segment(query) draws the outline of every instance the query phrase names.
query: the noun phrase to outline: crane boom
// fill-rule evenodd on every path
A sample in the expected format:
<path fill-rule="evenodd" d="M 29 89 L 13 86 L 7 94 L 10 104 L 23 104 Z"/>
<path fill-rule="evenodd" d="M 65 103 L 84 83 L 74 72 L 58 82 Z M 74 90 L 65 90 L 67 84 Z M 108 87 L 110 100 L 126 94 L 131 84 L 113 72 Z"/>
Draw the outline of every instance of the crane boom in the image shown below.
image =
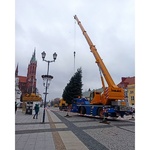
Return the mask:
<path fill-rule="evenodd" d="M 88 43 L 92 53 L 93 53 L 94 56 L 96 60 L 96 62 L 98 66 L 101 70 L 106 81 L 108 85 L 108 86 L 112 87 L 117 88 L 117 84 L 116 86 L 111 76 L 110 75 L 110 74 L 107 69 L 100 56 L 99 53 L 98 53 L 96 48 L 94 44 L 93 46 L 93 44 L 87 33 L 79 20 L 75 14 L 74 18 L 77 22 L 81 29 L 83 33 L 83 34 L 85 37 Z"/>
<path fill-rule="evenodd" d="M 96 92 L 92 95 L 94 95 L 92 100 L 91 103 L 92 104 L 96 104 L 111 105 L 112 103 L 112 101 L 120 100 L 124 100 L 124 91 L 123 89 L 118 87 L 114 82 L 111 76 L 102 60 L 98 52 L 97 51 L 96 47 L 93 44 L 87 33 L 79 20 L 75 14 L 74 18 L 77 22 L 83 33 L 83 34 L 87 41 L 91 51 L 93 54 L 95 58 L 96 62 L 106 81 L 108 85 L 108 87 L 105 87 L 104 82 L 102 76 L 101 77 L 102 82 L 104 91 L 103 93 L 98 93 Z"/>

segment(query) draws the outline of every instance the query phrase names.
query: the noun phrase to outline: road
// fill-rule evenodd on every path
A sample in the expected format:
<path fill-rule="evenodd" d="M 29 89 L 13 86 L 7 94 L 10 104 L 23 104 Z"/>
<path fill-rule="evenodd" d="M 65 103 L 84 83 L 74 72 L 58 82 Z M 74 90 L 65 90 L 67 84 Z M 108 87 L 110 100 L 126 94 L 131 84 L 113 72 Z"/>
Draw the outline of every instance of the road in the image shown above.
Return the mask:
<path fill-rule="evenodd" d="M 125 119 L 120 118 L 116 120 L 109 120 L 109 124 L 101 123 L 100 124 L 101 120 L 96 118 L 85 117 L 78 115 L 79 114 L 69 112 L 69 117 L 66 116 L 67 112 L 63 111 L 59 111 L 58 108 L 48 108 L 49 113 L 50 111 L 54 113 L 61 121 L 62 122 L 56 122 L 51 124 L 58 126 L 63 123 L 64 124 L 64 128 L 60 128 L 56 130 L 63 131 L 69 131 L 73 132 L 84 145 L 90 150 L 101 150 L 99 149 L 106 150 L 134 150 L 135 148 L 135 122 L 134 120 L 130 120 L 131 116 L 130 116 Z"/>

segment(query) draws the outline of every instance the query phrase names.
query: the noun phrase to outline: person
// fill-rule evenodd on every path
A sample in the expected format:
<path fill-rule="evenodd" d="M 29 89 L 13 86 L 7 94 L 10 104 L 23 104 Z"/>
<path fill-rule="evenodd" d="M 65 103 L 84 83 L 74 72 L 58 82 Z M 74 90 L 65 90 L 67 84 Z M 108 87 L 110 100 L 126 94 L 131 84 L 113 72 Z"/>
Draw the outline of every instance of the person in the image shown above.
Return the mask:
<path fill-rule="evenodd" d="M 17 110 L 17 102 L 15 102 L 15 114 Z"/>
<path fill-rule="evenodd" d="M 135 108 L 132 107 L 131 112 L 132 110 L 132 119 L 134 119 L 135 112 Z"/>
<path fill-rule="evenodd" d="M 39 106 L 37 103 L 34 107 L 35 113 L 33 117 L 34 120 L 35 118 L 35 116 L 37 120 L 38 118 Z"/>
<path fill-rule="evenodd" d="M 103 120 L 99 122 L 101 123 L 104 123 L 109 124 L 111 122 L 108 122 L 106 116 L 107 118 L 107 109 L 104 107 L 103 106 L 102 112 Z"/>

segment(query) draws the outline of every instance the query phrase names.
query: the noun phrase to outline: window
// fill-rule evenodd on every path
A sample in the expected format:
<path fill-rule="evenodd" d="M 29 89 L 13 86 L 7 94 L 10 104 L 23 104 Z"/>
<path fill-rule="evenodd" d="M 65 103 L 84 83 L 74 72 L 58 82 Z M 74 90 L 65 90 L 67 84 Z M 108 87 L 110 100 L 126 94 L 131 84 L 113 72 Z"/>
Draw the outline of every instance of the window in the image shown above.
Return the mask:
<path fill-rule="evenodd" d="M 134 92 L 135 91 L 130 91 L 130 94 L 133 94 Z"/>
<path fill-rule="evenodd" d="M 124 95 L 127 99 L 128 95 L 128 92 L 125 88 L 124 93 Z"/>
<path fill-rule="evenodd" d="M 131 96 L 131 100 L 134 100 L 134 96 Z"/>

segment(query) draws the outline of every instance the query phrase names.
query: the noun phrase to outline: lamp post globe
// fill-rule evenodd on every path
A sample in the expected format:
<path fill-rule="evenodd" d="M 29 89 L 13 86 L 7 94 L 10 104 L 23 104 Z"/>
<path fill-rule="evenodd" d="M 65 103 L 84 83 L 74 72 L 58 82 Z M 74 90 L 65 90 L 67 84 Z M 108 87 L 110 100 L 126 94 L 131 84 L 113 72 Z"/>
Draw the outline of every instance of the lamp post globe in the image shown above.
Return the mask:
<path fill-rule="evenodd" d="M 44 50 L 41 54 L 42 56 L 43 61 L 44 60 L 46 55 L 45 51 Z"/>
<path fill-rule="evenodd" d="M 47 85 L 47 89 L 49 87 L 50 83 L 50 82 L 53 78 L 53 76 L 49 75 L 44 75 L 40 76 L 43 78 L 43 86 L 46 87 Z"/>
<path fill-rule="evenodd" d="M 56 51 L 53 55 L 54 62 L 56 60 L 57 56 Z"/>

